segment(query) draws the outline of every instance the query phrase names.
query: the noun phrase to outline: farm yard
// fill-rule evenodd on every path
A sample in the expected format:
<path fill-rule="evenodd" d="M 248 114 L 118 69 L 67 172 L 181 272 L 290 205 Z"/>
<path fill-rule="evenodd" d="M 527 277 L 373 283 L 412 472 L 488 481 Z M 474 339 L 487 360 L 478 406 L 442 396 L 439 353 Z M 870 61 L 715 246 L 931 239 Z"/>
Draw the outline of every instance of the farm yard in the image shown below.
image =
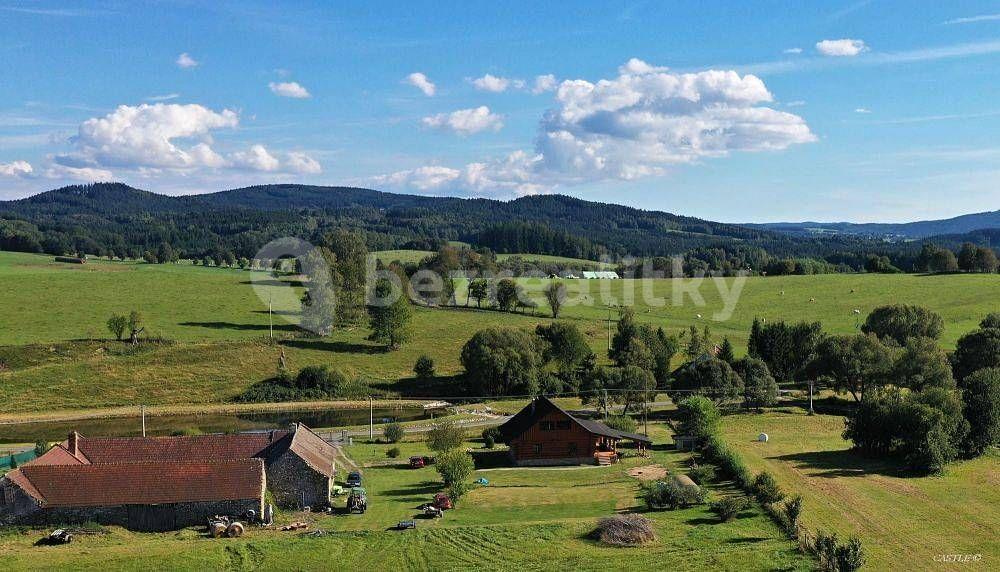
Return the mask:
<path fill-rule="evenodd" d="M 277 524 L 308 519 L 308 530 L 288 532 L 252 528 L 240 539 L 212 539 L 193 529 L 161 534 L 139 534 L 113 528 L 109 534 L 79 537 L 69 546 L 33 547 L 41 531 L 7 530 L 0 533 L 0 558 L 13 569 L 142 569 L 151 559 L 170 569 L 280 569 L 321 567 L 335 561 L 338 567 L 362 567 L 373 569 L 454 570 L 544 569 L 556 557 L 562 566 L 583 570 L 619 569 L 624 557 L 633 567 L 665 567 L 683 569 L 810 570 L 813 564 L 757 507 L 722 525 L 705 505 L 682 510 L 644 513 L 653 521 L 658 539 L 646 546 L 625 549 L 603 546 L 588 537 L 597 519 L 624 510 L 646 510 L 637 496 L 640 481 L 627 475 L 628 469 L 656 462 L 672 472 L 683 470 L 689 454 L 657 449 L 651 459 L 630 459 L 611 467 L 497 469 L 477 471 L 472 478 L 486 477 L 490 485 L 474 489 L 440 521 L 417 518 L 417 530 L 389 531 L 400 520 L 414 517 L 417 505 L 427 501 L 442 486 L 434 468 L 405 469 L 405 459 L 412 454 L 427 454 L 423 441 L 409 440 L 400 444 L 400 464 L 385 465 L 388 445 L 357 442 L 345 450 L 356 463 L 375 466 L 363 468 L 370 509 L 362 515 L 283 513 Z M 669 440 L 667 430 L 659 423 L 650 428 L 658 444 Z M 709 488 L 716 499 L 733 493 L 724 483 Z M 463 445 L 476 450 L 483 446 L 477 439 Z M 323 531 L 321 537 L 308 534 Z"/>

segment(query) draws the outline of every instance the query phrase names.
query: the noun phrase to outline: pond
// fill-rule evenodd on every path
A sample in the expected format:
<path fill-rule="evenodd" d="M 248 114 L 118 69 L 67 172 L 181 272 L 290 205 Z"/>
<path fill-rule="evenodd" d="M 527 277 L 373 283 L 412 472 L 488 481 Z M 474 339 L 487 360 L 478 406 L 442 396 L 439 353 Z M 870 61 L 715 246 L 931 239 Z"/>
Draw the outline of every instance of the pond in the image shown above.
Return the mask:
<path fill-rule="evenodd" d="M 170 435 L 184 432 L 217 433 L 287 428 L 291 423 L 300 422 L 311 428 L 341 427 L 367 424 L 369 420 L 369 409 L 336 409 L 250 413 L 230 413 L 154 416 L 146 416 L 146 434 L 152 436 Z M 74 430 L 87 437 L 124 436 L 137 436 L 142 434 L 141 417 L 24 423 L 0 425 L 0 443 L 33 443 L 40 440 L 59 441 L 66 439 L 67 435 Z M 375 424 L 429 419 L 447 414 L 447 410 L 426 410 L 422 408 L 378 409 L 374 410 Z"/>

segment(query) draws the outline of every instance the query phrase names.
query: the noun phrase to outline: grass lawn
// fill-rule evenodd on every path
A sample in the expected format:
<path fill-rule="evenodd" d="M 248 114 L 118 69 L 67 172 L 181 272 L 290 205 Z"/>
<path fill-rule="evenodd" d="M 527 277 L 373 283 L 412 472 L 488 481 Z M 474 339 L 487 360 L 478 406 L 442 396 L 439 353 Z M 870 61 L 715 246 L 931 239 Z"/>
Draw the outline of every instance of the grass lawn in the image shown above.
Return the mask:
<path fill-rule="evenodd" d="M 0 413 L 123 406 L 226 402 L 275 372 L 282 347 L 268 341 L 267 297 L 275 300 L 275 331 L 293 371 L 312 364 L 329 364 L 374 386 L 377 393 L 451 397 L 450 377 L 462 372 L 459 357 L 462 345 L 478 329 L 490 326 L 531 328 L 551 320 L 542 308 L 535 314 L 512 314 L 464 307 L 435 309 L 415 308 L 411 341 L 389 354 L 367 340 L 367 328 L 343 329 L 324 339 L 299 337 L 296 325 L 300 290 L 290 281 L 276 282 L 259 273 L 188 265 L 152 265 L 95 261 L 85 265 L 58 264 L 45 256 L 0 252 L 0 361 L 6 366 L 0 369 Z M 637 281 L 564 280 L 579 305 L 567 305 L 561 318 L 578 324 L 599 357 L 607 350 L 607 304 L 627 301 L 626 292 L 634 292 L 637 319 L 677 333 L 692 324 L 708 324 L 717 337 L 731 336 L 738 354 L 743 353 L 750 325 L 756 315 L 771 320 L 818 320 L 832 333 L 855 332 L 858 321 L 854 308 L 865 314 L 878 305 L 895 302 L 923 304 L 945 317 L 944 346 L 952 348 L 960 335 L 975 328 L 982 316 L 994 309 L 1000 275 L 913 276 L 863 274 L 748 278 L 728 320 L 714 321 L 713 316 L 725 306 L 715 281 L 652 280 L 650 296 L 666 300 L 663 306 L 645 298 Z M 110 313 L 141 310 L 149 331 L 176 342 L 132 354 L 106 339 L 105 323 Z M 413 379 L 412 366 L 424 354 L 433 358 L 440 378 L 431 385 Z M 671 305 L 673 289 L 700 284 L 698 305 L 685 295 L 683 305 Z M 261 299 L 250 280 L 255 277 L 265 282 Z M 546 280 L 524 280 L 525 286 L 541 288 Z M 727 279 L 723 288 L 732 289 L 735 283 Z"/>
<path fill-rule="evenodd" d="M 849 451 L 849 442 L 842 439 L 843 417 L 824 415 L 808 416 L 799 411 L 778 411 L 757 415 L 741 415 L 724 418 L 723 428 L 727 441 L 738 450 L 753 472 L 766 470 L 774 474 L 785 491 L 791 494 L 802 494 L 804 500 L 803 521 L 811 530 L 835 531 L 842 536 L 857 534 L 862 538 L 868 557 L 868 568 L 875 570 L 895 569 L 918 570 L 940 569 L 943 565 L 932 558 L 941 554 L 983 554 L 983 562 L 969 565 L 977 569 L 996 568 L 1000 553 L 1000 454 L 952 464 L 942 476 L 911 477 L 900 474 L 898 467 L 889 461 L 864 458 Z M 758 443 L 754 439 L 762 431 L 770 436 L 769 443 Z"/>
<path fill-rule="evenodd" d="M 628 468 L 656 461 L 676 471 L 687 455 L 657 450 L 652 460 L 630 459 L 616 466 L 601 468 L 484 470 L 476 473 L 490 480 L 490 486 L 473 490 L 443 520 L 418 520 L 418 530 L 399 532 L 387 529 L 401 520 L 415 517 L 417 507 L 442 488 L 434 468 L 365 467 L 364 482 L 371 506 L 365 515 L 307 515 L 288 513 L 280 515 L 283 522 L 305 518 L 312 522 L 310 529 L 331 532 L 317 538 L 298 533 L 251 529 L 244 538 L 211 540 L 192 530 L 161 534 L 137 534 L 117 529 L 102 537 L 79 537 L 70 546 L 32 547 L 42 531 L 0 531 L 0 560 L 12 569 L 146 569 L 154 560 L 160 569 L 263 569 L 472 570 L 567 570 L 672 569 L 809 570 L 814 564 L 756 508 L 729 523 L 719 525 L 705 506 L 646 514 L 653 520 L 659 539 L 645 547 L 624 549 L 601 546 L 588 537 L 597 518 L 625 510 L 642 510 L 637 500 L 638 482 L 626 474 Z M 383 462 L 389 445 L 357 443 L 347 450 L 358 463 Z M 401 463 L 411 454 L 427 452 L 423 442 L 401 442 Z M 658 443 L 666 439 L 666 430 L 656 425 L 652 432 Z M 712 486 L 712 495 L 730 494 L 728 487 Z"/>

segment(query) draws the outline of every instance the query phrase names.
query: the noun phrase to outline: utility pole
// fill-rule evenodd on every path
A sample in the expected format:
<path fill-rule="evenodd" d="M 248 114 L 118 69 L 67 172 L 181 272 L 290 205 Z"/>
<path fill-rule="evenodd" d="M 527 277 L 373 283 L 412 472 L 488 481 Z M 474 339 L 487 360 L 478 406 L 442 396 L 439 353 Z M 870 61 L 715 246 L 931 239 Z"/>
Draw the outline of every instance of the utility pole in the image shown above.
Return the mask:
<path fill-rule="evenodd" d="M 810 415 L 814 414 L 813 401 L 814 380 L 809 380 L 808 385 L 809 383 L 809 411 Z"/>
<path fill-rule="evenodd" d="M 612 348 L 612 309 L 610 305 L 608 308 L 609 315 L 608 313 L 608 351 L 610 352 Z"/>
<path fill-rule="evenodd" d="M 369 395 L 370 405 L 370 440 L 374 440 L 374 434 L 373 411 L 373 397 Z"/>
<path fill-rule="evenodd" d="M 145 409 L 145 405 L 140 405 L 141 420 L 142 428 L 142 436 L 146 438 L 146 428 Z"/>
<path fill-rule="evenodd" d="M 269 293 L 269 307 L 268 311 L 269 319 L 269 328 L 270 338 L 273 342 L 273 328 L 272 305 L 272 297 Z"/>

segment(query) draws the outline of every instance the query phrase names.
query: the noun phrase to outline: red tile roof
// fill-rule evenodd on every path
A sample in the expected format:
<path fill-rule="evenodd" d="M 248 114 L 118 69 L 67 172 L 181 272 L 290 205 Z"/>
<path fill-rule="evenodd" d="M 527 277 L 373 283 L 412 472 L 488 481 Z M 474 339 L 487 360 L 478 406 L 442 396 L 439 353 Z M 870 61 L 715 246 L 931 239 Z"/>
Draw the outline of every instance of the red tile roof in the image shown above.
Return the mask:
<path fill-rule="evenodd" d="M 46 507 L 72 507 L 135 504 L 155 504 L 181 502 L 258 499 L 262 497 L 265 483 L 263 459 L 242 459 L 238 460 L 78 465 L 26 465 L 9 473 L 7 477 Z"/>
<path fill-rule="evenodd" d="M 246 459 L 260 456 L 267 448 L 289 435 L 289 431 L 270 431 L 258 433 L 246 433 L 231 435 L 215 435 L 160 437 L 129 437 L 93 438 L 79 437 L 78 442 L 79 452 L 92 464 L 207 460 Z"/>

